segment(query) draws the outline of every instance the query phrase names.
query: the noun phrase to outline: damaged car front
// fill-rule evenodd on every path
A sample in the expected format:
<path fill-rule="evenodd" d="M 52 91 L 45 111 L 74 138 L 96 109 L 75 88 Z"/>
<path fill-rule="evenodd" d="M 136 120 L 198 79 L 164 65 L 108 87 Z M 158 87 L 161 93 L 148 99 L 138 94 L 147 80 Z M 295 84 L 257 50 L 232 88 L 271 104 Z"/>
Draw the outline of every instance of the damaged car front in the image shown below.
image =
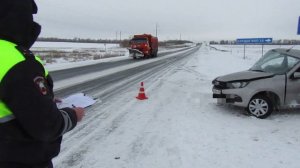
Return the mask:
<path fill-rule="evenodd" d="M 218 103 L 230 103 L 239 106 L 243 107 L 247 107 L 250 100 L 253 94 L 256 92 L 257 82 L 252 82 L 262 79 L 272 78 L 275 75 L 271 73 L 266 73 L 253 71 L 249 70 L 250 71 L 244 71 L 231 74 L 223 76 L 217 78 L 212 82 L 213 86 L 213 98 L 218 98 Z M 262 86 L 264 85 L 263 81 Z"/>
<path fill-rule="evenodd" d="M 255 63 L 253 67 L 246 71 L 238 72 L 218 77 L 212 81 L 213 87 L 213 98 L 217 98 L 217 102 L 220 104 L 232 104 L 238 106 L 244 107 L 253 115 L 259 118 L 265 118 L 270 115 L 274 108 L 286 105 L 295 100 L 295 94 L 297 96 L 300 91 L 299 79 L 294 77 L 295 72 L 299 72 L 300 68 L 299 61 L 300 63 L 300 50 L 275 49 L 268 52 L 260 59 Z M 297 89 L 297 94 L 292 93 Z"/>

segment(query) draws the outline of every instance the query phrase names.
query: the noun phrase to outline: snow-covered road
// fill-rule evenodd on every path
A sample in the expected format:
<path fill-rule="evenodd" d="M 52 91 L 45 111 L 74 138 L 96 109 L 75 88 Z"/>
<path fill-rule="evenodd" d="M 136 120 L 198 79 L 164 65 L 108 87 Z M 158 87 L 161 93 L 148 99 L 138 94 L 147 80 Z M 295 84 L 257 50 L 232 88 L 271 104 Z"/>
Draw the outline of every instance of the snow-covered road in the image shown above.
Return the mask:
<path fill-rule="evenodd" d="M 240 52 L 220 52 L 203 45 L 198 52 L 170 66 L 162 72 L 148 78 L 144 82 L 148 100 L 140 101 L 134 98 L 138 93 L 139 83 L 122 91 L 116 96 L 105 102 L 99 102 L 88 110 L 85 119 L 72 131 L 64 136 L 61 153 L 54 161 L 55 168 L 192 168 L 234 168 L 238 167 L 247 168 L 257 167 L 272 168 L 279 168 L 283 167 L 296 168 L 300 166 L 300 114 L 296 111 L 278 112 L 271 115 L 268 119 L 262 120 L 245 115 L 243 109 L 225 106 L 218 106 L 212 98 L 211 82 L 216 76 L 247 69 L 261 56 L 255 52 L 244 60 Z"/>

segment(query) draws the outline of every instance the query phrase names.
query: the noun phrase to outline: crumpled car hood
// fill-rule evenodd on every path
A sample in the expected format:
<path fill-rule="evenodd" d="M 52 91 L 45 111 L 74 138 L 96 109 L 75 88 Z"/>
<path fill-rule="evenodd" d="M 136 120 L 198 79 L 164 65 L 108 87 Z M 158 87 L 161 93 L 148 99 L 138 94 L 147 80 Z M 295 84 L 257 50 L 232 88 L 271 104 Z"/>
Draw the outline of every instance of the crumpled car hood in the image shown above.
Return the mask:
<path fill-rule="evenodd" d="M 274 74 L 273 73 L 261 72 L 246 70 L 248 71 L 243 71 L 230 74 L 218 77 L 216 80 L 224 82 L 244 81 L 259 80 L 257 79 L 269 78 L 274 76 Z"/>

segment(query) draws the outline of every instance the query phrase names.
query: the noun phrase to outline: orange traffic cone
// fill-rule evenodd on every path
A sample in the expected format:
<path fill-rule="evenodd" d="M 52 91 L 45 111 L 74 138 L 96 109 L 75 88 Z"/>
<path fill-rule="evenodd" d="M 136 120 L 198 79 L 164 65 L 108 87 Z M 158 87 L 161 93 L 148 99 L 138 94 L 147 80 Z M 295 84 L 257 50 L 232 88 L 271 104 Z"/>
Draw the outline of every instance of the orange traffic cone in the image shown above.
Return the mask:
<path fill-rule="evenodd" d="M 138 96 L 136 98 L 140 100 L 144 100 L 149 98 L 145 95 L 145 91 L 143 86 L 143 82 L 141 82 L 141 88 L 140 88 Z"/>

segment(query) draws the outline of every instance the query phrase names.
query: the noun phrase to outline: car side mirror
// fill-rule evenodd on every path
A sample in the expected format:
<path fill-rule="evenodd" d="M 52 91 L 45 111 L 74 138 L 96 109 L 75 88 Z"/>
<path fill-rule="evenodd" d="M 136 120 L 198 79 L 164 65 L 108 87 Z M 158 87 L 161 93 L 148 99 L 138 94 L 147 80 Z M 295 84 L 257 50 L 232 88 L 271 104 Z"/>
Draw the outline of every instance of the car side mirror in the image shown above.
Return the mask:
<path fill-rule="evenodd" d="M 300 79 L 300 72 L 294 72 L 292 78 L 295 79 Z"/>

